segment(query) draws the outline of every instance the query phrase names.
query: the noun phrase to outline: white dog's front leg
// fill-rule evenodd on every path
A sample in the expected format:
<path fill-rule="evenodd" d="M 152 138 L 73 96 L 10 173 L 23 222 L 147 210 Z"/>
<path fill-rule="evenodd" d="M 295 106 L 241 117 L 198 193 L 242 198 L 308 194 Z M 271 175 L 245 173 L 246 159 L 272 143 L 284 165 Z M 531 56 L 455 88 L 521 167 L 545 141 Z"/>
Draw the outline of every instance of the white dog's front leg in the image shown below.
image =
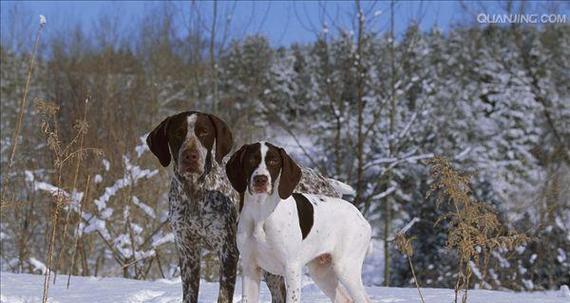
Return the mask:
<path fill-rule="evenodd" d="M 286 291 L 287 295 L 286 300 L 287 303 L 296 303 L 300 302 L 301 275 L 301 267 L 296 264 L 287 265 L 285 276 L 286 286 Z"/>
<path fill-rule="evenodd" d="M 259 267 L 255 264 L 251 262 L 243 262 L 242 285 L 242 303 L 256 303 L 258 302 L 260 282 L 261 278 L 261 271 Z"/>

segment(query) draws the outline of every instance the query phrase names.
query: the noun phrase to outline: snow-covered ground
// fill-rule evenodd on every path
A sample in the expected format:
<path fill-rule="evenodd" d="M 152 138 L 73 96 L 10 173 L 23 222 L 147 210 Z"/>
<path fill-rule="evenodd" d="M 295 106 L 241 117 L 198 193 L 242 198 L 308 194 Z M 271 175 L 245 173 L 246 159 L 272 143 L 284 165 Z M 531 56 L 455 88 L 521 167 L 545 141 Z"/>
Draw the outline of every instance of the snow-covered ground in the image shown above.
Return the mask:
<path fill-rule="evenodd" d="M 59 276 L 55 285 L 50 284 L 49 303 L 62 302 L 77 303 L 86 302 L 115 303 L 119 302 L 134 303 L 148 302 L 161 303 L 180 302 L 181 293 L 179 280 L 168 280 L 142 281 L 118 278 L 72 277 L 70 289 L 65 288 L 67 277 Z M 41 302 L 43 275 L 15 274 L 1 271 L 0 296 L 0 302 L 7 303 Z M 570 297 L 563 297 L 561 292 L 537 293 L 517 293 L 481 290 L 472 290 L 470 294 L 470 303 L 566 303 L 570 302 Z M 373 302 L 390 303 L 415 303 L 420 302 L 416 288 L 399 288 L 369 287 L 367 290 Z M 453 291 L 448 289 L 423 289 L 426 303 L 447 303 L 453 301 Z M 330 302 L 307 277 L 302 290 L 302 302 Z M 216 302 L 218 288 L 216 283 L 202 281 L 200 291 L 200 302 Z M 263 285 L 261 298 L 263 302 L 270 302 L 269 291 Z M 240 296 L 240 283 L 238 282 L 234 301 L 238 303 Z"/>

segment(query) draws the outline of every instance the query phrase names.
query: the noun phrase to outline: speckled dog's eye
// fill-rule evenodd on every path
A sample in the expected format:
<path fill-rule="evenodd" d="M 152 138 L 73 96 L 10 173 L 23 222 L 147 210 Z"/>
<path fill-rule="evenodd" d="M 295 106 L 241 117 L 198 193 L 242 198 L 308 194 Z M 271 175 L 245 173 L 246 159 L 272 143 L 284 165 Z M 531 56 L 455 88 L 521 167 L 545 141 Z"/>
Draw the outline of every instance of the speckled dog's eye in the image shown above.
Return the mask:
<path fill-rule="evenodd" d="M 178 130 L 175 134 L 176 137 L 180 138 L 185 136 L 186 129 L 182 128 Z"/>
<path fill-rule="evenodd" d="M 274 158 L 269 158 L 267 161 L 268 165 L 273 166 L 277 165 L 278 163 L 278 161 Z"/>

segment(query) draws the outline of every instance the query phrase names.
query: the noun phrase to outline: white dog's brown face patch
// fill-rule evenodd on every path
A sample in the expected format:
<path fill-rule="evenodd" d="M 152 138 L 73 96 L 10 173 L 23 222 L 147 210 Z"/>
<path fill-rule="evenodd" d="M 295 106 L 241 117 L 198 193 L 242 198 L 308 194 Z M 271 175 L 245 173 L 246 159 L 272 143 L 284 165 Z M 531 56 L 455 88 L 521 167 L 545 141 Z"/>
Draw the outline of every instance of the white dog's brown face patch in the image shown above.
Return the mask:
<path fill-rule="evenodd" d="M 283 149 L 269 143 L 263 142 L 256 143 L 242 146 L 231 158 L 226 165 L 226 173 L 232 185 L 239 193 L 243 193 L 247 190 L 251 194 L 273 194 L 275 187 L 276 181 L 279 180 L 278 189 L 279 196 L 283 199 L 289 197 L 301 178 L 301 171 L 297 164 L 293 161 Z"/>

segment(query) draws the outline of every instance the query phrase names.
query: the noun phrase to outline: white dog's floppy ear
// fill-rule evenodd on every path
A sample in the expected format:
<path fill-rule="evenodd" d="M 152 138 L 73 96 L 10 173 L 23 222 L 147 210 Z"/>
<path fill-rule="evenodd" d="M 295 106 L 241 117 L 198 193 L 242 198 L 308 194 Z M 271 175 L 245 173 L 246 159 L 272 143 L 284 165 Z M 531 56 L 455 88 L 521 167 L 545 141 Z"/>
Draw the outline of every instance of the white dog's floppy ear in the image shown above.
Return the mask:
<path fill-rule="evenodd" d="M 282 167 L 279 181 L 278 192 L 281 199 L 286 199 L 292 194 L 294 189 L 299 182 L 302 174 L 301 170 L 297 164 L 288 155 L 283 148 L 279 148 L 279 153 L 281 157 L 282 163 Z"/>
<path fill-rule="evenodd" d="M 245 170 L 244 172 L 243 160 L 245 153 L 247 149 L 248 145 L 243 145 L 240 149 L 233 154 L 229 160 L 226 165 L 226 174 L 232 186 L 236 191 L 240 193 L 244 193 L 246 189 L 247 185 L 247 178 Z"/>
<path fill-rule="evenodd" d="M 168 144 L 168 125 L 171 117 L 167 117 L 147 136 L 146 141 L 147 144 L 152 153 L 156 156 L 163 167 L 167 167 L 171 161 L 171 156 Z"/>

